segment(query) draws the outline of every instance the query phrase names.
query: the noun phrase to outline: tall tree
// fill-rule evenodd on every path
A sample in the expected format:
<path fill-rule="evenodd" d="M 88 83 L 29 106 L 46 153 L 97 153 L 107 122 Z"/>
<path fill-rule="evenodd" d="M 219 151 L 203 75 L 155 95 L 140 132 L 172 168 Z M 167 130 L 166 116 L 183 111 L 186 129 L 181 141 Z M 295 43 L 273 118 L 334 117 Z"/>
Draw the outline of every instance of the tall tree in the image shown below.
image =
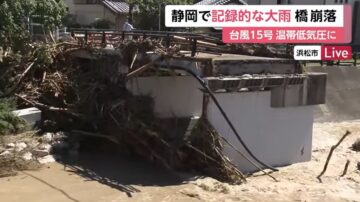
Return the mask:
<path fill-rule="evenodd" d="M 34 17 L 38 18 L 39 23 L 43 23 L 45 31 L 49 31 L 60 25 L 63 17 L 66 13 L 65 5 L 62 0 L 0 0 L 0 46 L 6 49 L 11 46 L 15 50 L 20 48 L 29 38 L 29 20 Z"/>
<path fill-rule="evenodd" d="M 192 4 L 193 0 L 125 0 L 129 5 L 129 18 L 132 19 L 134 14 L 135 8 L 138 8 L 139 14 L 136 15 L 136 19 L 135 24 L 137 28 L 144 29 L 149 29 L 158 27 L 159 17 L 159 16 L 163 16 L 164 10 L 165 5 L 175 5 L 184 4 L 184 5 L 188 4 Z"/>
<path fill-rule="evenodd" d="M 126 3 L 128 3 L 129 7 L 128 17 L 130 22 L 132 22 L 133 18 L 133 13 L 134 7 L 140 2 L 136 0 L 125 0 Z"/>

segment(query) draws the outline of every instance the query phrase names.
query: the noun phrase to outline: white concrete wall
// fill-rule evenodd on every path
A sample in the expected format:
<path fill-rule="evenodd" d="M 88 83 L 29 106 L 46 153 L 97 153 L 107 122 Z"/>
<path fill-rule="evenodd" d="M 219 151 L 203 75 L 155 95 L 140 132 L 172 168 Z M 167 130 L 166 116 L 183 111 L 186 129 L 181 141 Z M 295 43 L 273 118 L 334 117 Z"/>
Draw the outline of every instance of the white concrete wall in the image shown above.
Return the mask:
<path fill-rule="evenodd" d="M 12 113 L 17 116 L 25 120 L 29 126 L 34 127 L 37 122 L 41 121 L 42 116 L 42 112 L 38 109 L 34 107 L 33 108 L 29 108 L 18 110 L 13 111 Z"/>
<path fill-rule="evenodd" d="M 279 108 L 271 108 L 271 92 L 219 93 L 216 96 L 241 136 L 256 156 L 260 159 L 274 166 L 282 166 L 294 163 L 306 161 L 311 159 L 313 113 L 314 106 L 293 107 Z M 135 95 L 150 95 L 154 98 L 155 104 L 155 111 L 159 117 L 165 118 L 170 117 L 183 117 L 200 116 L 202 112 L 203 94 L 199 89 L 201 88 L 197 81 L 193 78 L 189 76 L 184 76 L 180 77 L 142 77 L 131 79 L 127 85 L 128 89 Z M 211 100 L 207 109 L 208 119 L 215 129 L 240 150 L 244 151 L 235 136 L 215 105 Z M 224 152 L 242 171 L 249 172 L 255 169 L 242 157 L 229 147 L 225 147 Z"/>
<path fill-rule="evenodd" d="M 140 77 L 132 79 L 128 82 L 127 86 L 130 91 L 135 95 L 149 95 L 153 97 L 155 102 L 155 112 L 158 116 L 163 118 L 174 117 L 183 117 L 200 116 L 202 112 L 202 108 L 203 96 L 200 90 L 200 86 L 196 80 L 190 76 L 182 76 L 180 77 Z"/>
<path fill-rule="evenodd" d="M 233 93 L 215 94 L 218 100 L 241 136 L 252 152 L 261 160 L 273 166 L 283 166 L 298 162 L 308 161 L 311 159 L 312 137 L 313 113 L 313 106 L 278 108 L 270 108 L 270 101 L 271 97 L 270 92 L 248 92 L 244 93 Z M 246 152 L 241 145 L 225 120 L 221 115 L 215 104 L 211 101 L 208 107 L 208 119 L 218 132 L 223 135 L 226 139 L 242 151 Z M 238 167 L 241 171 L 248 172 L 253 171 L 256 169 L 250 164 L 240 155 L 228 146 L 225 146 L 224 152 Z"/>

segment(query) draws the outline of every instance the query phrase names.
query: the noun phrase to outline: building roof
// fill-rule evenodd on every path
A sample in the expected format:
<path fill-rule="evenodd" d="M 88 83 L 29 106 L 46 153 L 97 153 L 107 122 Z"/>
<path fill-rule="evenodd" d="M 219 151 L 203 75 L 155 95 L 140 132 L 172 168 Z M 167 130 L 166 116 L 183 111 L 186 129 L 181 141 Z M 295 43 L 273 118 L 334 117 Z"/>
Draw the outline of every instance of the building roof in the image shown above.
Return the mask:
<path fill-rule="evenodd" d="M 106 7 L 112 11 L 117 14 L 124 14 L 129 12 L 129 5 L 126 3 L 120 0 L 103 0 L 102 2 Z"/>
<path fill-rule="evenodd" d="M 194 5 L 225 5 L 231 3 L 237 3 L 241 4 L 246 5 L 246 4 L 247 3 L 242 0 L 203 0 L 199 2 Z"/>

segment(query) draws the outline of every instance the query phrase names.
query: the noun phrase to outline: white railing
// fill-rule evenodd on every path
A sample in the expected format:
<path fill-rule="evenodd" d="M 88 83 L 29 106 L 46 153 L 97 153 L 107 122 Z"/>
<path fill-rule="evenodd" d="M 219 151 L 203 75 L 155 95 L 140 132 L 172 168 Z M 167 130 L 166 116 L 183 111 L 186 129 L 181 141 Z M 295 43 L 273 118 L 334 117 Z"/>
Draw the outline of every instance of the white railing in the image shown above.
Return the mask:
<path fill-rule="evenodd" d="M 67 27 L 63 27 L 61 28 L 57 28 L 54 32 L 55 40 L 57 41 L 59 40 L 67 37 L 71 35 L 69 34 L 71 33 L 67 32 Z"/>

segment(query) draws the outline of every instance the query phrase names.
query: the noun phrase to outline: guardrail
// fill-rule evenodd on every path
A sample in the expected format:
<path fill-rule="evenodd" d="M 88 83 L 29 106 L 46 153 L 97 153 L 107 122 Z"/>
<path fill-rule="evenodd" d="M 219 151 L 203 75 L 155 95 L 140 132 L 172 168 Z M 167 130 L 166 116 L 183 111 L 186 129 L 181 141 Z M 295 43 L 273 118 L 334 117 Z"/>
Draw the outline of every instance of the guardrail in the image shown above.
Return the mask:
<path fill-rule="evenodd" d="M 226 52 L 224 49 L 225 45 L 221 40 L 221 36 L 213 34 L 214 35 L 206 34 L 200 34 L 184 32 L 153 31 L 143 30 L 123 31 L 107 29 L 71 29 L 70 32 L 72 37 L 79 39 L 80 43 L 88 44 L 90 43 L 101 47 L 105 47 L 108 45 L 113 45 L 119 42 L 128 38 L 159 38 L 164 40 L 166 47 L 170 47 L 172 43 L 173 44 L 178 44 L 187 46 L 190 49 L 192 57 L 193 55 L 194 57 L 199 48 L 201 48 L 203 52 L 209 52 L 213 53 Z"/>
<path fill-rule="evenodd" d="M 67 36 L 68 32 L 66 27 L 61 27 L 63 28 L 59 28 L 55 30 L 55 36 L 56 40 L 62 39 L 63 38 Z"/>

